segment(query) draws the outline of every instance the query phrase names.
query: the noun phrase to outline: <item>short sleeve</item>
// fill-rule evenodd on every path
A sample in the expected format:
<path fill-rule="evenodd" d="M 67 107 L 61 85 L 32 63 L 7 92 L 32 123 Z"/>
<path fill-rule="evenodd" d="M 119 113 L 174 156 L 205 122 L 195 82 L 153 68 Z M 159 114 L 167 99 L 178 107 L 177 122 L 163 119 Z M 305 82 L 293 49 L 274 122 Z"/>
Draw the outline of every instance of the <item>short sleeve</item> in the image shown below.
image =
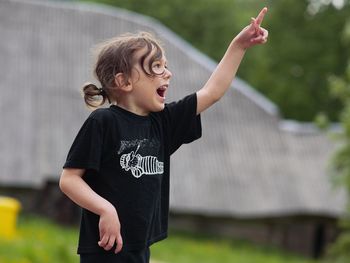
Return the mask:
<path fill-rule="evenodd" d="M 98 121 L 90 117 L 85 121 L 85 122 L 78 133 L 70 149 L 65 163 L 63 168 L 69 168 L 92 169 L 98 171 L 100 166 L 101 159 L 102 145 L 103 140 L 101 126 Z"/>
<path fill-rule="evenodd" d="M 175 152 L 181 145 L 185 143 L 189 143 L 201 137 L 202 133 L 201 124 L 201 119 L 199 114 L 198 116 L 196 112 L 197 108 L 197 97 L 196 93 L 189 95 L 178 102 L 174 102 L 166 105 L 165 110 L 165 115 L 167 119 L 168 126 L 168 130 L 170 150 L 171 154 Z"/>

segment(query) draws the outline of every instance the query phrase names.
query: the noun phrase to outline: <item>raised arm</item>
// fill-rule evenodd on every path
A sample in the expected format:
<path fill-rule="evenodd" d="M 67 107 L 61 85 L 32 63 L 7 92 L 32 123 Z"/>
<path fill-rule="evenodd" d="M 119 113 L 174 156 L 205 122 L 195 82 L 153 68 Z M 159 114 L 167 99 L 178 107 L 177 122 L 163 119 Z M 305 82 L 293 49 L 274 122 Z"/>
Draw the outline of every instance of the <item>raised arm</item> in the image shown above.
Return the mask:
<path fill-rule="evenodd" d="M 268 35 L 268 31 L 260 26 L 267 11 L 265 6 L 260 12 L 256 18 L 251 18 L 251 23 L 242 30 L 231 42 L 226 52 L 207 82 L 197 93 L 197 114 L 202 112 L 212 105 L 222 97 L 230 86 L 235 76 L 241 62 L 247 49 L 252 46 L 266 43 Z"/>

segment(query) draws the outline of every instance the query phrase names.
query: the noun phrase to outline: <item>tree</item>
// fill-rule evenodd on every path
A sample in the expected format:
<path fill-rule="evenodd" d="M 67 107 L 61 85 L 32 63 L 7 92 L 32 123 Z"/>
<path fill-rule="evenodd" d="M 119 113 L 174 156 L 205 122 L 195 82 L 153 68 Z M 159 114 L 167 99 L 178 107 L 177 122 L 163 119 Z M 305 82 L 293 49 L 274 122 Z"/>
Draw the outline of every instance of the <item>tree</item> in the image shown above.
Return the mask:
<path fill-rule="evenodd" d="M 329 257 L 333 263 L 337 263 L 350 262 L 350 64 L 349 62 L 346 73 L 343 77 L 335 76 L 331 76 L 329 80 L 331 94 L 340 100 L 343 106 L 340 116 L 340 120 L 342 125 L 342 131 L 338 138 L 341 142 L 341 145 L 336 152 L 332 160 L 333 175 L 340 186 L 344 187 L 347 193 L 348 201 L 347 213 L 340 219 L 340 226 L 342 230 L 334 245 L 331 246 L 329 252 Z"/>
<path fill-rule="evenodd" d="M 345 72 L 342 76 L 331 76 L 329 79 L 330 92 L 332 96 L 337 98 L 341 103 L 342 109 L 340 115 L 340 121 L 342 125 L 342 131 L 339 137 L 341 141 L 341 145 L 336 152 L 332 161 L 333 172 L 341 186 L 345 187 L 348 199 L 347 212 L 340 221 L 340 226 L 342 230 L 334 245 L 331 246 L 329 255 L 331 262 L 340 263 L 350 262 L 350 59 Z M 348 20 L 343 32 L 343 41 L 350 44 L 350 20 Z"/>
<path fill-rule="evenodd" d="M 327 77 L 331 74 L 343 75 L 350 53 L 350 49 L 340 41 L 346 19 L 350 14 L 349 0 L 343 0 L 341 5 L 333 5 L 331 0 L 270 0 L 266 1 L 256 0 L 195 0 L 191 1 L 183 0 L 164 1 L 160 0 L 143 0 L 141 5 L 139 0 L 99 0 L 102 2 L 154 17 L 199 49 L 217 61 L 221 58 L 233 36 L 249 23 L 252 16 L 265 5 L 270 8 L 263 25 L 270 33 L 268 44 L 261 47 L 256 47 L 248 52 L 237 74 L 278 105 L 284 118 L 306 121 L 312 121 L 319 111 L 325 112 L 332 120 L 336 120 L 340 109 L 339 100 L 330 96 L 327 86 Z M 335 4 L 341 0 L 333 0 Z"/>
<path fill-rule="evenodd" d="M 248 59 L 240 70 L 241 76 L 273 101 L 280 107 L 282 114 L 285 118 L 309 121 L 313 119 L 317 113 L 321 111 L 326 112 L 332 120 L 336 120 L 340 109 L 338 100 L 330 96 L 327 86 L 327 77 L 331 74 L 343 74 L 349 54 L 348 48 L 340 40 L 346 17 L 350 15 L 348 6 L 340 10 L 331 5 L 326 6 L 315 14 L 309 14 L 308 9 L 308 1 L 284 0 L 280 1 L 270 1 L 270 9 L 265 21 L 270 33 L 268 44 L 256 51 L 247 54 Z"/>

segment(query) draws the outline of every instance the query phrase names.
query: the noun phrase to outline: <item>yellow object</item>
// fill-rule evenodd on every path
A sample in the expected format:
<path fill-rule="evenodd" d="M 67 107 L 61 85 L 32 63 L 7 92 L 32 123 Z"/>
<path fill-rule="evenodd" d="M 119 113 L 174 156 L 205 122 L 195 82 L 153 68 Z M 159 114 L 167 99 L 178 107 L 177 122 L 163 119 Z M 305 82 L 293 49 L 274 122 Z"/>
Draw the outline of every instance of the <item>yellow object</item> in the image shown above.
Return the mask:
<path fill-rule="evenodd" d="M 16 199 L 8 197 L 0 196 L 0 237 L 8 238 L 12 238 L 14 237 L 16 233 L 16 229 L 17 215 L 21 207 L 20 203 Z"/>

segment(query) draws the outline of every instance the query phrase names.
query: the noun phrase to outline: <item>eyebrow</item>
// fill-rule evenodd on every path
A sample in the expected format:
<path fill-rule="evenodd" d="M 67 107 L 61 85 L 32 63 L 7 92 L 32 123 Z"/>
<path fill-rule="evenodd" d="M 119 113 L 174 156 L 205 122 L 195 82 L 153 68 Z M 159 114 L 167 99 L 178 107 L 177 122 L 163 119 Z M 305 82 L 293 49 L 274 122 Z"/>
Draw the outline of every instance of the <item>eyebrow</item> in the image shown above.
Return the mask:
<path fill-rule="evenodd" d="M 153 62 L 153 63 L 156 62 L 164 62 L 164 64 L 167 64 L 168 60 L 167 62 L 167 59 L 163 58 L 159 59 L 158 59 Z"/>
<path fill-rule="evenodd" d="M 160 60 L 165 62 L 166 64 L 168 62 L 167 58 L 165 56 L 164 54 Z"/>

